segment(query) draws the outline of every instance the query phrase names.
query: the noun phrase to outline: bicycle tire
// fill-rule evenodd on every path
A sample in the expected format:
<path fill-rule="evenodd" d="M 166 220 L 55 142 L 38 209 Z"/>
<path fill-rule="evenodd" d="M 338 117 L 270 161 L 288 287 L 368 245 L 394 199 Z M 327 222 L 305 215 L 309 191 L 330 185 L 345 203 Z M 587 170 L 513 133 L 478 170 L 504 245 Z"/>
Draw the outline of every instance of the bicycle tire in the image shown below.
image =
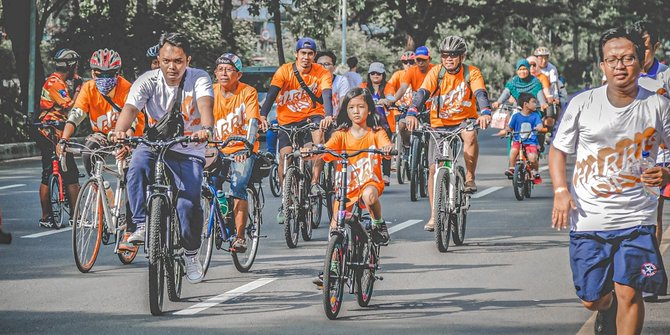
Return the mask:
<path fill-rule="evenodd" d="M 72 240 L 73 253 L 76 266 L 80 272 L 85 273 L 89 272 L 95 263 L 98 255 L 102 239 L 102 234 L 104 227 L 102 201 L 99 195 L 100 189 L 96 180 L 90 179 L 85 183 L 78 196 L 73 215 Z M 94 238 L 93 245 L 90 245 L 91 238 Z"/>
<path fill-rule="evenodd" d="M 126 229 L 122 230 L 117 237 L 120 236 L 125 236 L 127 229 L 128 224 L 131 222 L 131 215 L 129 207 L 125 205 L 127 200 L 127 190 L 123 187 L 123 198 L 121 210 L 125 210 L 125 215 L 120 215 L 117 219 L 119 223 L 116 225 L 123 225 L 122 220 L 125 220 Z M 139 251 L 139 247 L 135 247 L 133 251 L 117 251 L 117 256 L 122 264 L 127 265 L 132 263 L 136 257 Z"/>
<path fill-rule="evenodd" d="M 323 195 L 320 195 L 316 197 L 310 197 L 310 201 L 311 203 L 309 207 L 310 221 L 309 219 L 310 227 L 310 231 L 309 238 L 304 240 L 306 241 L 311 240 L 311 233 L 312 229 L 315 229 L 319 227 L 321 222 L 323 209 Z M 304 239 L 304 235 L 303 238 Z"/>
<path fill-rule="evenodd" d="M 447 200 L 449 196 L 448 192 L 449 176 L 445 169 L 438 169 L 436 181 L 437 185 L 436 192 L 433 197 L 433 217 L 435 221 L 435 240 L 438 251 L 443 252 L 443 253 L 448 251 L 450 235 L 452 230 L 450 226 L 451 222 L 449 219 Z"/>
<path fill-rule="evenodd" d="M 201 244 L 198 255 L 203 267 L 203 278 L 206 274 L 210 265 L 214 247 L 215 231 L 218 227 L 215 214 L 211 211 L 211 207 L 214 202 L 208 190 L 206 194 L 203 189 L 203 193 L 201 196 L 201 204 L 203 211 L 203 229 L 201 235 Z M 210 224 L 210 219 L 211 221 L 211 227 Z"/>
<path fill-rule="evenodd" d="M 427 147 L 421 145 L 421 153 L 419 157 L 419 167 L 420 165 L 419 172 L 419 192 L 421 197 L 424 198 L 428 196 L 428 178 Z"/>
<path fill-rule="evenodd" d="M 291 249 L 297 247 L 300 230 L 299 218 L 300 214 L 298 199 L 299 189 L 299 172 L 295 166 L 292 166 L 287 169 L 284 179 L 282 203 L 283 203 L 284 217 L 284 234 L 287 245 Z"/>
<path fill-rule="evenodd" d="M 526 171 L 526 176 L 524 188 L 524 196 L 527 198 L 531 198 L 531 196 L 533 185 L 533 180 L 531 177 L 531 173 L 530 171 Z"/>
<path fill-rule="evenodd" d="M 325 205 L 327 213 L 326 213 L 328 218 L 328 222 L 331 222 L 333 217 L 333 206 L 335 197 L 334 182 L 333 178 L 334 176 L 334 166 L 330 163 L 326 165 L 328 172 L 326 173 L 326 177 L 325 184 L 328 186 L 325 189 L 325 195 L 322 200 Z"/>
<path fill-rule="evenodd" d="M 253 202 L 248 205 L 248 212 L 247 223 L 245 229 L 245 236 L 247 248 L 244 253 L 232 253 L 233 262 L 237 270 L 242 273 L 248 272 L 251 268 L 255 260 L 259 246 L 262 218 L 261 208 L 259 203 L 258 194 L 255 189 L 247 186 L 247 195 L 248 201 Z"/>
<path fill-rule="evenodd" d="M 281 194 L 281 185 L 279 184 L 278 173 L 278 166 L 277 164 L 273 164 L 271 168 L 269 181 L 271 192 L 274 197 L 279 197 Z"/>
<path fill-rule="evenodd" d="M 404 155 L 404 147 L 402 144 L 402 138 L 396 134 L 393 134 L 393 140 L 394 146 L 397 151 L 397 155 L 392 157 L 395 159 L 394 164 L 395 162 L 396 174 L 397 180 L 399 184 L 404 184 L 405 180 L 403 159 Z"/>
<path fill-rule="evenodd" d="M 323 305 L 326 316 L 331 320 L 336 319 L 340 311 L 343 298 L 345 278 L 345 274 L 346 250 L 344 246 L 344 240 L 342 235 L 337 234 L 331 237 L 329 241 L 325 257 L 323 272 Z"/>
<path fill-rule="evenodd" d="M 524 200 L 524 194 L 525 182 L 524 180 L 525 168 L 523 163 L 517 163 L 514 168 L 513 181 L 512 180 L 514 194 L 517 200 L 520 201 Z"/>
<path fill-rule="evenodd" d="M 60 185 L 59 180 L 57 176 L 52 173 L 48 180 L 49 190 L 49 196 L 51 207 L 51 213 L 56 230 L 64 227 L 64 213 L 65 215 L 64 202 L 66 201 L 60 202 Z"/>
<path fill-rule="evenodd" d="M 417 137 L 413 137 L 411 141 L 410 161 L 410 176 L 411 174 L 410 183 L 410 199 L 413 203 L 418 200 L 419 176 L 419 148 L 420 142 Z"/>
<path fill-rule="evenodd" d="M 167 289 L 169 301 L 176 302 L 182 300 L 180 299 L 182 288 L 183 278 L 185 271 L 181 256 L 179 252 L 181 248 L 179 243 L 181 236 L 177 217 L 176 208 L 173 208 L 168 222 L 170 225 L 167 230 L 170 234 L 170 238 L 166 240 L 165 250 L 164 254 L 167 279 Z"/>
<path fill-rule="evenodd" d="M 373 293 L 375 280 L 376 270 L 378 267 L 378 253 L 379 247 L 373 244 L 368 244 L 369 248 L 369 253 L 365 263 L 367 263 L 367 268 L 358 269 L 356 277 L 356 291 L 357 301 L 360 307 L 367 307 L 371 300 Z"/>
<path fill-rule="evenodd" d="M 150 199 L 150 212 L 146 229 L 148 230 L 148 247 L 149 259 L 148 263 L 149 277 L 149 302 L 151 314 L 155 316 L 161 315 L 164 301 L 165 267 L 163 254 L 164 248 L 163 243 L 164 239 L 161 231 L 167 218 L 167 205 L 163 198 L 157 196 Z"/>
<path fill-rule="evenodd" d="M 456 170 L 457 176 L 456 191 L 459 196 L 460 203 L 459 205 L 458 212 L 453 219 L 452 224 L 452 238 L 455 245 L 459 246 L 463 245 L 465 235 L 467 219 L 467 208 L 464 209 L 465 204 L 467 195 L 463 192 L 464 188 L 465 172 L 463 166 L 458 166 Z"/>

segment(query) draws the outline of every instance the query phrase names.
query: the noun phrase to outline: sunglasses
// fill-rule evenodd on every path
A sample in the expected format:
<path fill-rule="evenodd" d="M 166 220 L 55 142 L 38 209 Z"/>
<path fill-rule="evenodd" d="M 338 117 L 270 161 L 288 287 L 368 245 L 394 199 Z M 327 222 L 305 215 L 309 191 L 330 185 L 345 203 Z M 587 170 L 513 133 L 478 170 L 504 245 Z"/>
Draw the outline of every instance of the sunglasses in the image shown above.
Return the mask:
<path fill-rule="evenodd" d="M 532 67 L 536 67 L 538 65 L 535 63 L 530 63 L 531 68 Z"/>
<path fill-rule="evenodd" d="M 382 73 L 376 72 L 370 72 L 370 75 L 377 76 L 378 75 L 382 75 Z"/>
<path fill-rule="evenodd" d="M 316 63 L 318 64 L 325 67 L 330 66 L 334 65 L 333 64 L 333 63 L 324 62 L 322 63 Z"/>
<path fill-rule="evenodd" d="M 453 52 L 443 52 L 442 54 L 441 52 L 441 57 L 444 58 L 457 58 L 461 56 L 462 54 L 463 53 Z"/>
<path fill-rule="evenodd" d="M 401 62 L 404 64 L 414 65 L 415 63 L 415 61 L 413 60 L 405 60 Z"/>
<path fill-rule="evenodd" d="M 105 72 L 99 71 L 94 71 L 94 74 L 99 78 L 113 78 L 117 76 L 117 71 L 109 71 Z"/>

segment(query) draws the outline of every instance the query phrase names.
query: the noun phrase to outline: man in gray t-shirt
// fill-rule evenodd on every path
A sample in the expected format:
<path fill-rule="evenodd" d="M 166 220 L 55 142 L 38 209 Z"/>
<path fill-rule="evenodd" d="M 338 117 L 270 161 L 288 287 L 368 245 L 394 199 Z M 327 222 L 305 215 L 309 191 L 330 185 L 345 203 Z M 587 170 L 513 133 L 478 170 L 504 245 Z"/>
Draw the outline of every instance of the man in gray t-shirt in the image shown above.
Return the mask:
<path fill-rule="evenodd" d="M 621 28 L 607 31 L 600 39 L 601 68 L 607 77 L 608 85 L 581 94 L 574 98 L 566 110 L 549 154 L 550 172 L 554 188 L 554 203 L 552 215 L 552 226 L 564 230 L 570 221 L 570 260 L 574 284 L 577 294 L 587 309 L 599 312 L 596 321 L 596 333 L 640 333 L 644 320 L 644 304 L 641 291 L 666 294 L 667 280 L 655 237 L 656 206 L 658 187 L 669 183 L 670 174 L 666 168 L 656 167 L 646 168 L 643 156 L 655 156 L 660 143 L 670 143 L 670 101 L 664 97 L 639 87 L 638 80 L 644 55 L 644 45 L 639 33 Z M 566 179 L 566 155 L 576 153 L 577 157 L 570 185 Z"/>

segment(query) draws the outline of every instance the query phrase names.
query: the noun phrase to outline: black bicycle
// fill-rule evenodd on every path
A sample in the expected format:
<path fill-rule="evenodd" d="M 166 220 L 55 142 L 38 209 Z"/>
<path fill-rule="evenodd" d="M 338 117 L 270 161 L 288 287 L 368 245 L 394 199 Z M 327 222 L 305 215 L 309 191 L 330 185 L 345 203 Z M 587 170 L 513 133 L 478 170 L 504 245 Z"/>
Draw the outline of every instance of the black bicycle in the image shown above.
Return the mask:
<path fill-rule="evenodd" d="M 302 159 L 298 137 L 303 137 L 307 133 L 320 128 L 315 123 L 309 123 L 302 126 L 294 127 L 287 127 L 273 124 L 269 129 L 284 132 L 289 136 L 293 151 L 280 159 L 284 159 L 284 172 L 282 201 L 284 214 L 284 234 L 288 248 L 297 248 L 300 233 L 304 241 L 311 241 L 313 228 L 318 227 L 321 220 L 322 206 L 322 195 L 310 196 L 310 187 L 312 175 L 312 165 Z"/>
<path fill-rule="evenodd" d="M 419 197 L 427 197 L 429 164 L 428 159 L 428 142 L 427 135 L 422 130 L 424 125 L 429 125 L 428 119 L 429 115 L 428 112 L 422 112 L 417 115 L 417 119 L 419 120 L 419 127 L 413 131 L 411 135 L 409 156 L 408 158 L 410 166 L 410 201 L 417 201 Z"/>
<path fill-rule="evenodd" d="M 345 282 L 349 288 L 349 294 L 356 294 L 359 306 L 363 307 L 368 306 L 373 294 L 375 280 L 384 280 L 375 274 L 379 268 L 380 244 L 374 242 L 371 236 L 371 221 L 369 215 L 363 213 L 358 202 L 354 203 L 353 212 L 347 212 L 346 208 L 349 173 L 340 173 L 337 196 L 339 207 L 336 222 L 337 226 L 331 233 L 325 257 L 323 276 L 323 304 L 326 315 L 329 319 L 336 319 L 341 308 Z M 367 149 L 350 152 L 338 152 L 322 147 L 304 154 L 330 154 L 338 158 L 342 171 L 347 171 L 349 164 L 348 159 L 363 153 L 386 154 L 382 151 L 377 149 Z M 395 155 L 398 153 L 392 150 L 391 155 Z"/>
<path fill-rule="evenodd" d="M 411 181 L 409 157 L 409 148 L 406 148 L 403 142 L 400 130 L 400 120 L 406 113 L 407 107 L 401 106 L 391 106 L 388 111 L 396 111 L 399 113 L 395 115 L 396 126 L 396 130 L 393 134 L 391 140 L 394 146 L 394 149 L 398 152 L 397 156 L 394 156 L 392 160 L 392 166 L 396 171 L 397 180 L 399 184 L 404 184 L 405 181 Z"/>

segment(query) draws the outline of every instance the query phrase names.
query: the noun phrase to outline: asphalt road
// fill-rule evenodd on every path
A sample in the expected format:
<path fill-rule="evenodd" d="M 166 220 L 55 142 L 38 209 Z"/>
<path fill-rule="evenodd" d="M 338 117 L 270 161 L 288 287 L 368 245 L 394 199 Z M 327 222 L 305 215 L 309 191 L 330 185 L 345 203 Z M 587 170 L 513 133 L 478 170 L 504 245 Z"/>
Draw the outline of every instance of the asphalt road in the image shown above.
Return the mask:
<path fill-rule="evenodd" d="M 568 234 L 550 229 L 552 194 L 546 170 L 542 172 L 545 183 L 535 187 L 532 198 L 519 202 L 514 197 L 510 182 L 501 175 L 507 164 L 504 141 L 490 136 L 491 131 L 480 132 L 481 154 L 477 177 L 479 192 L 472 201 L 464 246 L 450 246 L 448 253 L 437 252 L 433 234 L 422 229 L 429 215 L 429 201 L 409 202 L 409 185 L 397 185 L 394 180 L 382 197 L 383 213 L 392 231 L 390 245 L 382 249 L 381 256 L 383 281 L 377 281 L 370 308 L 359 308 L 353 295 L 346 295 L 338 321 L 327 320 L 321 302 L 322 293 L 310 282 L 322 267 L 327 239 L 326 218 L 310 242 L 300 241 L 298 249 L 287 249 L 282 228 L 274 219 L 280 200 L 271 196 L 266 184 L 266 200 L 261 245 L 251 272 L 243 274 L 237 272 L 228 253 L 218 252 L 204 282 L 194 285 L 184 283 L 181 303 L 167 303 L 165 316 L 154 317 L 149 314 L 147 260 L 140 254 L 132 265 L 121 265 L 110 246 L 103 246 L 92 272 L 83 275 L 76 269 L 72 255 L 70 231 L 47 231 L 37 226 L 40 211 L 38 202 L 39 162 L 36 158 L 0 163 L 0 201 L 6 230 L 14 234 L 12 245 L 0 245 L 0 334 L 96 333 L 105 334 L 131 333 L 150 334 L 337 334 L 356 333 L 381 334 L 563 334 L 592 333 L 592 313 L 583 308 L 574 293 L 568 259 Z M 663 297 L 659 303 L 647 304 L 647 320 L 643 334 L 670 334 L 670 299 Z M 219 302 L 193 315 L 174 314 L 207 300 Z M 45 236 L 33 235 L 44 232 L 55 232 Z M 670 258 L 666 245 L 665 259 Z"/>

